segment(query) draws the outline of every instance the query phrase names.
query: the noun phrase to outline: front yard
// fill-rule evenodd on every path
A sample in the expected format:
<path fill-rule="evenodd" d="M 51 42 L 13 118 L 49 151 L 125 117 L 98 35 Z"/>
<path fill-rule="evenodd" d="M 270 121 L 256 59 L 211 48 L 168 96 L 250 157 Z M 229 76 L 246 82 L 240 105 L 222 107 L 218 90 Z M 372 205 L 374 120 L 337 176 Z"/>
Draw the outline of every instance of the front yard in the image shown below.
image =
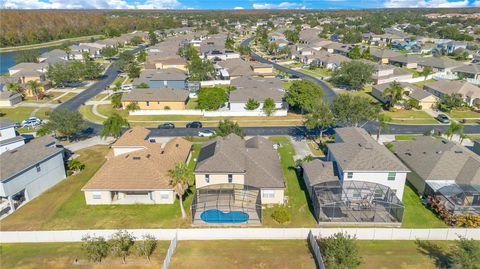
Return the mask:
<path fill-rule="evenodd" d="M 332 71 L 325 68 L 316 68 L 312 70 L 313 69 L 305 68 L 301 68 L 303 69 L 298 69 L 299 72 L 319 78 L 324 77 L 330 77 L 333 73 Z"/>
<path fill-rule="evenodd" d="M 440 123 L 436 120 L 434 118 L 424 111 L 416 110 L 410 110 L 398 109 L 398 110 L 391 112 L 393 111 L 384 111 L 384 114 L 392 118 L 392 123 L 409 124 L 436 124 Z"/>
<path fill-rule="evenodd" d="M 479 119 L 480 121 L 480 112 L 469 110 L 452 110 L 451 112 L 447 113 L 450 118 L 461 119 Z"/>

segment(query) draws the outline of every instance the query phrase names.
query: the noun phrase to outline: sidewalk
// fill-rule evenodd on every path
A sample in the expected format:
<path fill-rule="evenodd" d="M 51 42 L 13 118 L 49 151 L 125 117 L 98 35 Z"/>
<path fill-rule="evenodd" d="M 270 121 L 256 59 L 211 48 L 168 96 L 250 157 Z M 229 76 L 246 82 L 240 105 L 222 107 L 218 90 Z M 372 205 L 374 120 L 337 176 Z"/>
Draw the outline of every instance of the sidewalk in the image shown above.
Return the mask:
<path fill-rule="evenodd" d="M 312 153 L 304 138 L 299 136 L 293 137 L 291 136 L 289 137 L 292 145 L 293 145 L 295 152 L 294 160 L 302 159 L 309 155 L 312 155 Z"/>
<path fill-rule="evenodd" d="M 97 136 L 84 140 L 76 142 L 69 144 L 64 147 L 74 152 L 84 148 L 86 148 L 97 145 L 107 145 L 113 142 L 114 138 L 113 137 L 109 137 L 105 139 L 100 138 L 100 136 Z"/>

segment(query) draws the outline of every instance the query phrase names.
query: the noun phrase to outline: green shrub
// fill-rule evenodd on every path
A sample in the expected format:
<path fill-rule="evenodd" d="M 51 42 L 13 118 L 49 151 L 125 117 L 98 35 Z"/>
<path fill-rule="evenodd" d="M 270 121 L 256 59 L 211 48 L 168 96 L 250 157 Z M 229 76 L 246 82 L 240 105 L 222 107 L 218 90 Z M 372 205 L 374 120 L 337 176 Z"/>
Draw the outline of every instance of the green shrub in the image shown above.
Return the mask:
<path fill-rule="evenodd" d="M 290 213 L 285 206 L 281 205 L 275 205 L 274 210 L 271 216 L 277 222 L 281 224 L 282 224 L 286 223 L 290 221 L 291 217 Z"/>

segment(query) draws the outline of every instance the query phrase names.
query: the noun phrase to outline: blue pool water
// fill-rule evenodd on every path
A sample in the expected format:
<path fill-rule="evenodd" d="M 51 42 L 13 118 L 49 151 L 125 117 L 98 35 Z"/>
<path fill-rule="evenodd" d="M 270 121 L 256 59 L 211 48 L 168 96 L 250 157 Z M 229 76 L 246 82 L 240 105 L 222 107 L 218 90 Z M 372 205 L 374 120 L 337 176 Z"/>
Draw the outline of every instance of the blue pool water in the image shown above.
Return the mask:
<path fill-rule="evenodd" d="M 249 215 L 243 212 L 237 211 L 226 212 L 226 213 L 216 209 L 211 209 L 203 212 L 200 216 L 202 220 L 208 223 L 240 223 L 245 222 L 249 219 Z"/>

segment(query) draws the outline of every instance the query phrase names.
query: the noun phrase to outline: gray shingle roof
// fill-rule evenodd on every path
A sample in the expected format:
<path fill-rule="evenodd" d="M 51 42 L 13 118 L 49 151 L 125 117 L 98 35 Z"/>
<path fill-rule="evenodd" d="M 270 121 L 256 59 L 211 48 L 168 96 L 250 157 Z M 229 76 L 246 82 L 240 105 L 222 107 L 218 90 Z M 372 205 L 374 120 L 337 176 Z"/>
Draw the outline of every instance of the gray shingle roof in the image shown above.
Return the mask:
<path fill-rule="evenodd" d="M 258 136 L 245 141 L 236 135 L 231 134 L 225 137 L 219 137 L 214 140 L 203 144 L 198 159 L 195 170 L 196 173 L 238 173 L 245 174 L 245 184 L 260 188 L 283 188 L 285 185 L 279 155 L 273 147 L 273 142 Z"/>
<path fill-rule="evenodd" d="M 327 162 L 316 159 L 309 162 L 306 162 L 302 165 L 304 174 L 307 175 L 311 186 L 313 186 L 320 183 L 332 181 L 337 181 L 339 180 L 338 176 L 335 171 L 336 171 L 333 162 Z"/>
<path fill-rule="evenodd" d="M 407 166 L 424 180 L 440 180 L 442 181 L 453 180 L 458 184 L 463 184 L 480 185 L 480 157 L 466 148 L 446 139 L 438 139 L 428 136 L 420 136 L 414 140 L 408 141 L 401 141 L 393 142 L 393 149 L 395 153 Z"/>
<path fill-rule="evenodd" d="M 262 102 L 268 98 L 272 98 L 276 102 L 281 102 L 285 94 L 284 90 L 282 88 L 282 83 L 280 79 L 274 78 L 263 78 L 245 77 L 241 77 L 231 81 L 232 86 L 236 87 L 236 90 L 230 92 L 229 102 L 245 102 L 252 98 L 257 101 Z"/>
<path fill-rule="evenodd" d="M 16 122 L 12 121 L 8 119 L 3 119 L 1 120 L 0 121 L 0 129 L 1 129 L 14 126 L 16 125 Z"/>
<path fill-rule="evenodd" d="M 62 153 L 64 149 L 55 147 L 55 139 L 50 136 L 45 136 L 43 137 L 37 138 L 26 144 L 17 148 L 5 152 L 0 155 L 0 181 L 3 181 L 34 165 L 52 156 Z"/>
<path fill-rule="evenodd" d="M 344 128 L 336 128 L 336 135 L 344 142 L 327 144 L 329 152 L 335 156 L 335 159 L 344 172 L 351 171 L 372 171 L 409 172 L 409 169 L 399 160 L 385 147 L 377 143 L 364 129 L 355 127 L 348 127 Z"/>

